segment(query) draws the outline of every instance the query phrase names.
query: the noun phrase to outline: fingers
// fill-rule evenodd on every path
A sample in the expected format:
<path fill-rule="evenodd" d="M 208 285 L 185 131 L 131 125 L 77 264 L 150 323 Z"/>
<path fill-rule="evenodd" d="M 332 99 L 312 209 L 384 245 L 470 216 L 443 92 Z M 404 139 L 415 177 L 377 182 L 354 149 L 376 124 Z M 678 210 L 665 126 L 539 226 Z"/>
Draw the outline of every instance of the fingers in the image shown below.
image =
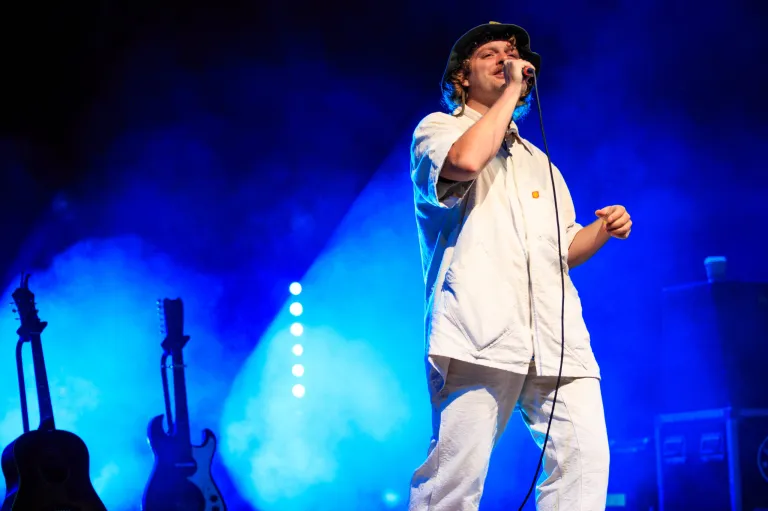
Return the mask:
<path fill-rule="evenodd" d="M 514 63 L 514 60 L 510 59 L 503 62 L 503 71 L 506 84 L 514 83 L 516 80 L 516 75 Z"/>
<path fill-rule="evenodd" d="M 627 239 L 629 235 L 631 232 L 631 228 L 623 228 L 619 231 L 610 233 L 612 236 L 618 239 Z"/>
<path fill-rule="evenodd" d="M 619 218 L 626 213 L 626 209 L 621 206 L 609 206 L 596 211 L 595 214 L 609 223 L 615 222 Z"/>
<path fill-rule="evenodd" d="M 507 83 L 513 82 L 520 83 L 524 82 L 527 78 L 523 73 L 523 69 L 530 66 L 535 72 L 535 68 L 527 61 L 520 59 L 508 59 L 503 62 L 503 69 Z"/>
<path fill-rule="evenodd" d="M 632 221 L 627 218 L 625 222 L 623 218 L 618 222 L 611 224 L 607 225 L 606 227 L 611 236 L 623 239 L 627 237 L 631 230 L 632 225 Z"/>
<path fill-rule="evenodd" d="M 606 219 L 606 221 L 609 225 L 618 222 L 621 218 L 621 220 L 625 221 L 629 220 L 629 215 L 623 211 L 619 210 L 611 213 Z"/>
<path fill-rule="evenodd" d="M 614 231 L 625 226 L 626 224 L 630 222 L 630 218 L 622 216 L 618 219 L 612 222 L 605 222 L 606 230 L 610 232 Z"/>
<path fill-rule="evenodd" d="M 615 228 L 623 225 L 628 222 L 631 218 L 629 214 L 624 211 L 618 211 L 610 214 L 605 220 L 606 224 Z"/>
<path fill-rule="evenodd" d="M 632 224 L 631 217 L 623 206 L 609 206 L 595 211 L 595 215 L 602 220 L 602 224 L 601 229 L 614 237 L 625 239 L 630 233 Z"/>
<path fill-rule="evenodd" d="M 526 67 L 530 67 L 535 69 L 533 65 L 529 61 L 517 58 L 511 58 L 503 61 L 504 66 L 511 69 L 515 67 L 522 69 Z"/>

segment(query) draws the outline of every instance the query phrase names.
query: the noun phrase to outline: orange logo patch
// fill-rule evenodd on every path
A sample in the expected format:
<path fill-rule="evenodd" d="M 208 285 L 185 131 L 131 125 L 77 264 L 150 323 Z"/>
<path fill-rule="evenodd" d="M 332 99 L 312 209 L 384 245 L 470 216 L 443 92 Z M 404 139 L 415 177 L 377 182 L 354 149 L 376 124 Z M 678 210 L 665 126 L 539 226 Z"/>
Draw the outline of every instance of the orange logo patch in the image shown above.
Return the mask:
<path fill-rule="evenodd" d="M 532 194 L 532 196 L 534 199 L 539 198 L 539 194 L 540 195 L 538 191 L 533 191 Z"/>

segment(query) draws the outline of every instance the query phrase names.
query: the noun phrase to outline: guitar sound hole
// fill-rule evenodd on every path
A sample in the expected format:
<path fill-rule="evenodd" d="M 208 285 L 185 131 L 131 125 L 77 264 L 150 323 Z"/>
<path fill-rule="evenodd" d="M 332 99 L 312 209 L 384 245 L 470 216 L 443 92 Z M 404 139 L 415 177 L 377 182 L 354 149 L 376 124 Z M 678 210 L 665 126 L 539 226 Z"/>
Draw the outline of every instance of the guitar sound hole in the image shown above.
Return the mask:
<path fill-rule="evenodd" d="M 41 468 L 40 471 L 43 476 L 45 480 L 51 483 L 61 483 L 67 480 L 69 475 L 69 471 L 66 467 L 60 466 L 47 466 Z"/>

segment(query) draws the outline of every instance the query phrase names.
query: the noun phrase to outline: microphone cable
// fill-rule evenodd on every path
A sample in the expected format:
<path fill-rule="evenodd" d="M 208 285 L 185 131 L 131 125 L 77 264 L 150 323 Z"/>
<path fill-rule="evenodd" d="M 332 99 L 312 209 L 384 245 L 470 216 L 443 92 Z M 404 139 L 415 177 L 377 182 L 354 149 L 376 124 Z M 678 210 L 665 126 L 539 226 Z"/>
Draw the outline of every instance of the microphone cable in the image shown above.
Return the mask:
<path fill-rule="evenodd" d="M 561 352 L 559 370 L 555 388 L 552 406 L 542 449 L 534 476 L 527 494 L 518 511 L 523 511 L 524 506 L 528 501 L 535 487 L 538 476 L 541 470 L 547 444 L 549 439 L 550 431 L 562 375 L 564 356 L 564 345 L 565 341 L 564 330 L 565 281 L 564 276 L 565 269 L 563 263 L 561 234 L 555 181 L 552 163 L 546 139 L 541 104 L 539 96 L 536 75 L 534 71 L 532 75 L 535 95 L 539 116 L 542 138 L 544 149 L 547 156 L 551 181 L 557 229 L 558 253 L 561 281 Z"/>

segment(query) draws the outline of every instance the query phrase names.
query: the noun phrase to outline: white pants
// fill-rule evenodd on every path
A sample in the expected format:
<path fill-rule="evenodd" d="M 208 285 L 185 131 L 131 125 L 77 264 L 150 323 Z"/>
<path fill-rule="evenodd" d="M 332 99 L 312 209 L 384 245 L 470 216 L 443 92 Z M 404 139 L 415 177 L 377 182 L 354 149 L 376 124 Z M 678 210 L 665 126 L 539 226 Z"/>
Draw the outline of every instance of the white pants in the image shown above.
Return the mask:
<path fill-rule="evenodd" d="M 515 407 L 519 403 L 523 418 L 537 444 L 542 447 L 553 402 L 556 377 L 536 377 L 534 368 L 527 376 L 451 359 L 444 383 L 435 370 L 430 376 L 433 413 L 433 434 L 426 461 L 414 473 L 411 483 L 409 511 L 473 511 L 478 509 L 493 447 L 499 439 Z M 543 471 L 537 485 L 536 506 L 538 511 L 603 511 L 606 507 L 609 461 L 608 442 L 599 380 L 594 378 L 562 378 L 545 455 Z"/>

